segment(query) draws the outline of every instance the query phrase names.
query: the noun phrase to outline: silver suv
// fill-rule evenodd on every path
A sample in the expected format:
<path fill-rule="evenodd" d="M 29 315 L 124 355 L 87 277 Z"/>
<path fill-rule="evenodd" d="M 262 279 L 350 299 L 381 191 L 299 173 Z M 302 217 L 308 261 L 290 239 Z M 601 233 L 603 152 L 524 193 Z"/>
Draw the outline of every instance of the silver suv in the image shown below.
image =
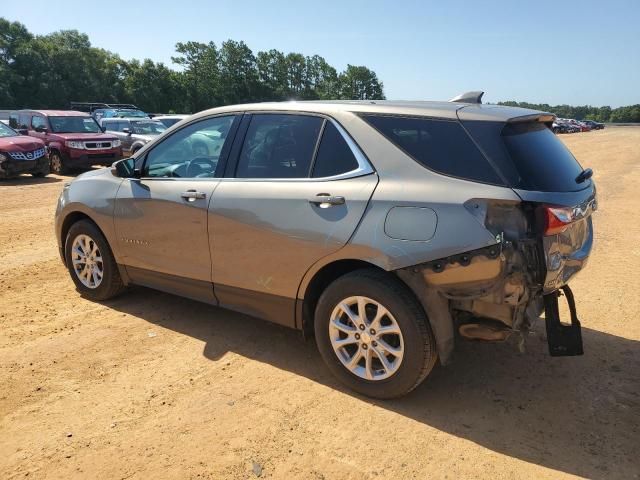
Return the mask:
<path fill-rule="evenodd" d="M 165 131 L 167 127 L 159 121 L 150 119 L 112 118 L 107 118 L 101 120 L 101 126 L 103 131 L 116 136 L 120 139 L 124 155 L 133 155 L 144 145 Z"/>
<path fill-rule="evenodd" d="M 480 104 L 480 94 L 468 94 L 449 102 L 294 102 L 228 106 L 205 111 L 172 128 L 139 150 L 134 157 L 115 163 L 113 167 L 85 173 L 66 186 L 58 202 L 55 227 L 61 255 L 80 293 L 99 302 L 121 293 L 130 284 L 142 285 L 253 315 L 314 335 L 320 352 L 329 369 L 352 389 L 375 398 L 402 396 L 420 384 L 437 362 L 450 363 L 455 343 L 463 339 L 498 341 L 519 340 L 544 310 L 550 355 L 582 354 L 580 327 L 568 281 L 585 265 L 593 243 L 592 213 L 595 209 L 595 188 L 589 168 L 585 171 L 550 130 L 554 116 L 537 111 Z M 557 298 L 563 290 L 570 306 L 571 324 L 560 323 Z"/>

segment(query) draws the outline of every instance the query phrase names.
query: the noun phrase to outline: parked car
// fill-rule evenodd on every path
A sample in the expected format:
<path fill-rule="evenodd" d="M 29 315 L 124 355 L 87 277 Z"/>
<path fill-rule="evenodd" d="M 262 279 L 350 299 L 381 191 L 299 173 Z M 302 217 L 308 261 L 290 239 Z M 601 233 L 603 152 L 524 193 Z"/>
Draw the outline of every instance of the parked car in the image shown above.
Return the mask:
<path fill-rule="evenodd" d="M 182 120 L 189 117 L 191 115 L 185 115 L 179 114 L 181 115 L 157 115 L 152 118 L 161 122 L 168 128 L 172 126 Z"/>
<path fill-rule="evenodd" d="M 557 134 L 573 133 L 573 132 L 578 130 L 573 128 L 573 127 L 566 123 L 560 122 L 556 120 L 552 124 L 552 131 Z"/>
<path fill-rule="evenodd" d="M 574 119 L 569 119 L 568 122 L 573 125 L 577 128 L 582 132 L 586 132 L 591 130 L 591 127 L 584 123 Z"/>
<path fill-rule="evenodd" d="M 103 119 L 110 118 L 140 118 L 149 119 L 148 114 L 138 109 L 115 109 L 111 108 L 109 109 L 98 109 L 93 112 L 93 116 L 98 123 L 101 124 Z"/>
<path fill-rule="evenodd" d="M 544 309 L 550 355 L 581 355 L 580 324 L 568 283 L 586 263 L 593 243 L 592 213 L 597 205 L 590 169 L 585 170 L 549 129 L 554 115 L 527 109 L 479 104 L 480 94 L 466 94 L 450 102 L 291 102 L 228 106 L 201 112 L 112 167 L 80 175 L 60 194 L 54 222 L 60 254 L 79 292 L 88 298 L 100 301 L 119 295 L 130 284 L 142 285 L 243 312 L 313 335 L 329 369 L 348 386 L 362 394 L 385 399 L 404 395 L 421 383 L 437 362 L 448 364 L 459 339 L 497 341 L 527 333 Z M 566 294 L 573 324 L 561 325 L 558 312 L 559 290 Z"/>
<path fill-rule="evenodd" d="M 605 124 L 590 120 L 583 120 L 582 123 L 584 123 L 591 127 L 591 129 L 596 130 L 600 129 L 604 129 L 604 125 Z"/>
<path fill-rule="evenodd" d="M 166 130 L 167 127 L 162 123 L 158 121 L 150 119 L 109 118 L 102 119 L 102 126 L 105 131 L 116 136 L 120 139 L 124 155 L 134 154 L 144 145 Z"/>
<path fill-rule="evenodd" d="M 4 123 L 0 121 L 0 179 L 6 179 L 24 173 L 29 173 L 35 177 L 43 177 L 49 174 L 49 160 L 46 148 L 44 142 L 38 139 L 21 135 Z"/>
<path fill-rule="evenodd" d="M 93 118 L 84 112 L 49 110 L 21 110 L 10 113 L 10 122 L 12 127 L 21 133 L 42 139 L 49 149 L 51 171 L 57 174 L 63 174 L 74 168 L 87 168 L 93 165 L 109 165 L 122 158 L 122 150 L 120 141 L 115 135 L 105 134 Z"/>

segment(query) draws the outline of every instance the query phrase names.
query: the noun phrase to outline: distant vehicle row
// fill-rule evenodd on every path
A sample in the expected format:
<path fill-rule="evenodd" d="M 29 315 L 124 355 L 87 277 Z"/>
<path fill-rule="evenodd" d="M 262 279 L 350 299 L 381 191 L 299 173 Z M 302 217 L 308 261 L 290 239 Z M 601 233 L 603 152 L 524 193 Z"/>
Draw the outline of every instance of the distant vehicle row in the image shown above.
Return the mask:
<path fill-rule="evenodd" d="M 594 130 L 604 129 L 604 124 L 590 120 L 582 120 L 580 121 L 573 119 L 556 118 L 552 126 L 553 132 L 558 134 L 565 133 L 571 133 L 584 132 Z"/>

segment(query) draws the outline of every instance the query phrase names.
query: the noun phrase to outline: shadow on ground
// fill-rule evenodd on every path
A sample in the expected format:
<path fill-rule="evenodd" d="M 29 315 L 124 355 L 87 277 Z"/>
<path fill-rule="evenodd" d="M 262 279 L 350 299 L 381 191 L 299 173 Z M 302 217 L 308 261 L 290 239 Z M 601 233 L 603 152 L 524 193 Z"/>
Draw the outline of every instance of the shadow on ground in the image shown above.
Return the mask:
<path fill-rule="evenodd" d="M 19 175 L 21 176 L 14 177 L 7 179 L 0 179 L 0 186 L 21 186 L 43 184 L 47 184 L 59 182 L 66 179 L 59 177 L 48 176 L 44 177 L 34 177 L 30 175 Z"/>
<path fill-rule="evenodd" d="M 552 358 L 547 355 L 540 322 L 538 335 L 527 338 L 527 353 L 519 354 L 512 345 L 460 343 L 453 365 L 436 368 L 425 382 L 407 397 L 392 401 L 374 401 L 376 405 L 508 456 L 556 470 L 593 479 L 637 478 L 640 470 L 640 392 L 638 374 L 640 370 L 640 342 L 584 328 L 583 333 L 586 354 L 582 357 Z M 312 341 L 304 342 L 298 332 L 242 315 L 170 295 L 140 288 L 108 303 L 109 307 L 138 317 L 153 324 L 205 341 L 204 355 L 214 361 L 229 351 L 266 363 L 350 394 L 326 370 Z"/>

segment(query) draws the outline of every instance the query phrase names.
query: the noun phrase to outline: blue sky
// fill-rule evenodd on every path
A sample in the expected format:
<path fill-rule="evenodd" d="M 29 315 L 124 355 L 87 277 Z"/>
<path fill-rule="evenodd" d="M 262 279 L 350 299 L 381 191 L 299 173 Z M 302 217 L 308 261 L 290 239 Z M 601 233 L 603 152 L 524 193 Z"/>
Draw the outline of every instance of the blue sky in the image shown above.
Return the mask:
<path fill-rule="evenodd" d="M 299 52 L 306 55 L 319 54 L 339 70 L 348 64 L 365 65 L 377 72 L 389 99 L 447 99 L 465 90 L 484 89 L 486 101 L 515 100 L 537 102 L 619 106 L 640 103 L 640 0 L 436 1 L 284 1 L 276 0 L 196 1 L 136 0 L 50 1 L 31 0 L 27 3 L 3 1 L 0 16 L 22 22 L 34 33 L 43 34 L 62 29 L 77 29 L 88 34 L 94 45 L 119 53 L 124 58 L 148 58 L 170 64 L 176 42 L 190 40 L 220 43 L 227 39 L 244 40 L 254 52 L 275 48 L 284 52 Z"/>

